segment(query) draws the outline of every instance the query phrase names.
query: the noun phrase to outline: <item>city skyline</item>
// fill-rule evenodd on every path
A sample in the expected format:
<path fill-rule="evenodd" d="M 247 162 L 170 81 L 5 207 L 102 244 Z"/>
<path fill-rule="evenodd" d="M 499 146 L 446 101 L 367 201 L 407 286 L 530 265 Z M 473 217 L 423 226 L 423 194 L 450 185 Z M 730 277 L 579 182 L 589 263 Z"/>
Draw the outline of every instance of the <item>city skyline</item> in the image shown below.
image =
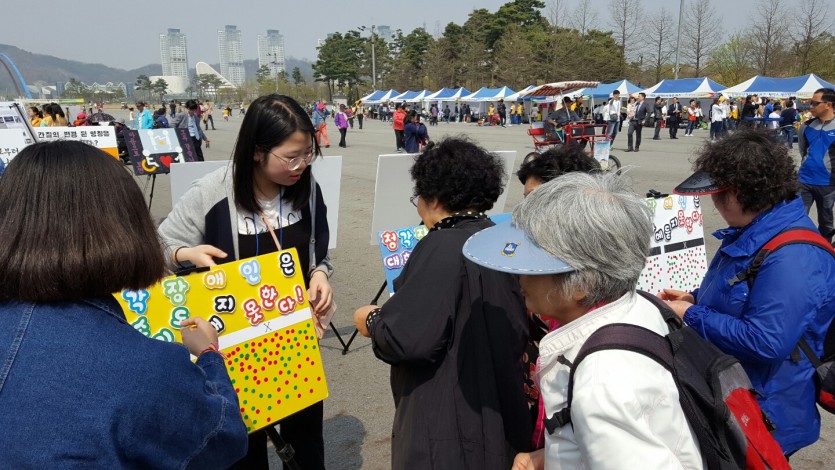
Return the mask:
<path fill-rule="evenodd" d="M 225 25 L 223 30 L 217 30 L 218 46 L 218 53 L 220 60 L 220 74 L 235 86 L 239 87 L 244 84 L 246 78 L 243 62 L 243 44 L 241 30 L 237 29 L 237 25 Z"/>
<path fill-rule="evenodd" d="M 187 37 L 179 31 L 181 29 L 169 28 L 166 33 L 160 35 L 160 51 L 162 70 L 162 76 L 174 76 L 181 77 L 188 80 L 188 74 L 190 66 L 188 59 Z"/>
<path fill-rule="evenodd" d="M 267 66 L 270 72 L 270 77 L 274 78 L 280 74 L 286 72 L 284 44 L 284 39 L 279 30 L 273 29 L 268 29 L 265 36 L 261 34 L 257 35 L 259 68 Z"/>
<path fill-rule="evenodd" d="M 30 21 L 9 21 L 0 33 L 0 43 L 11 44 L 31 52 L 89 63 L 99 63 L 128 70 L 159 62 L 158 38 L 161 31 L 160 18 L 176 18 L 180 31 L 188 37 L 190 61 L 216 63 L 218 59 L 216 30 L 224 24 L 235 24 L 243 33 L 242 54 L 245 59 L 258 58 L 256 33 L 272 29 L 279 29 L 284 37 L 285 58 L 292 57 L 315 62 L 317 41 L 326 37 L 327 33 L 383 24 L 407 33 L 417 27 L 425 26 L 430 34 L 443 30 L 448 22 L 463 24 L 474 8 L 484 8 L 494 12 L 509 0 L 482 0 L 478 3 L 426 0 L 417 8 L 395 5 L 386 0 L 354 0 L 347 9 L 344 3 L 328 0 L 316 3 L 293 3 L 291 9 L 287 3 L 261 0 L 245 0 L 231 9 L 228 3 L 220 0 L 203 0 L 195 11 L 195 6 L 184 2 L 166 4 L 164 17 L 156 8 L 132 9 L 128 20 L 107 0 L 88 0 L 81 9 L 63 3 L 50 6 L 50 14 L 38 18 L 38 29 L 46 31 L 65 31 L 68 25 L 89 22 L 89 11 L 96 11 L 100 16 L 95 25 L 96 41 L 113 41 L 114 47 L 81 47 L 76 41 L 56 41 L 50 34 L 32 34 Z M 740 18 L 756 19 L 755 0 L 742 0 L 737 2 L 714 3 L 714 7 L 721 15 L 725 36 L 737 29 Z M 25 2 L 10 2 L 3 8 L 7 18 L 32 19 L 31 5 Z M 592 6 L 599 16 L 595 28 L 609 29 L 609 0 L 592 0 Z M 642 0 L 643 8 L 647 14 L 664 7 L 675 16 L 678 9 L 678 1 L 671 5 L 667 0 Z M 205 19 L 208 12 L 219 19 L 207 24 Z"/>

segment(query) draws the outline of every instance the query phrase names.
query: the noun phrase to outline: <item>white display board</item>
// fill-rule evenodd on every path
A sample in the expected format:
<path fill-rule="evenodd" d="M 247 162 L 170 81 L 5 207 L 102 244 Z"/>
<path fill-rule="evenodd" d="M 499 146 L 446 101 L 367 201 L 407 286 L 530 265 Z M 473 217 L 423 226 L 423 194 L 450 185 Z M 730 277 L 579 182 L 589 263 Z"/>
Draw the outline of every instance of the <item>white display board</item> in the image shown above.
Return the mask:
<path fill-rule="evenodd" d="M 377 170 L 374 205 L 370 235 L 370 244 L 376 246 L 379 242 L 379 232 L 399 227 L 408 227 L 413 226 L 420 222 L 420 218 L 415 208 L 409 200 L 412 195 L 414 185 L 409 172 L 417 154 L 388 154 L 379 156 Z M 486 212 L 490 215 L 505 212 L 504 208 L 507 197 L 510 178 L 513 173 L 517 151 L 498 151 L 493 153 L 499 156 L 502 160 L 506 176 L 503 186 L 504 190 L 491 210 Z"/>
<path fill-rule="evenodd" d="M 699 196 L 686 196 L 672 195 L 664 198 L 648 198 L 647 202 L 654 214 L 653 221 L 654 234 L 651 243 L 651 251 L 644 270 L 638 280 L 638 288 L 657 295 L 664 288 L 671 288 L 684 291 L 691 291 L 700 286 L 707 270 L 707 259 L 705 247 L 704 230 Z"/>
<path fill-rule="evenodd" d="M 325 156 L 316 160 L 313 165 L 313 174 L 321 189 L 324 201 L 328 209 L 327 215 L 329 230 L 329 249 L 334 249 L 337 245 L 341 182 L 342 156 Z M 170 169 L 172 208 L 191 186 L 197 180 L 217 169 L 230 165 L 230 161 L 207 161 L 199 162 L 173 163 Z"/>
<path fill-rule="evenodd" d="M 0 129 L 0 160 L 6 165 L 24 148 L 34 142 L 26 128 L 19 128 L 17 129 Z"/>
<path fill-rule="evenodd" d="M 35 142 L 35 137 L 31 134 L 29 125 L 26 120 L 25 108 L 22 102 L 0 102 L 0 159 L 6 165 L 25 147 Z"/>
<path fill-rule="evenodd" d="M 117 143 L 116 132 L 114 126 L 94 126 L 62 127 L 57 126 L 53 127 L 39 127 L 34 129 L 38 142 L 48 141 L 69 140 L 80 141 L 101 149 L 106 151 L 111 150 L 116 151 L 117 147 Z"/>

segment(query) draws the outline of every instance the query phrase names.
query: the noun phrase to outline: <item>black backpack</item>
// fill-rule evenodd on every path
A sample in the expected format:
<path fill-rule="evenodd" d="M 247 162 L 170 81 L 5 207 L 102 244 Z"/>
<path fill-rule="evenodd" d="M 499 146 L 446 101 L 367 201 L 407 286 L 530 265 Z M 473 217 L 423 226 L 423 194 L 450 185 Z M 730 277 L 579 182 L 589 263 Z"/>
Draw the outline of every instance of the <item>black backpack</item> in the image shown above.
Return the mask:
<path fill-rule="evenodd" d="M 818 357 L 806 340 L 801 337 L 792 356 L 796 363 L 800 360 L 800 351 L 806 356 L 816 370 L 815 379 L 818 392 L 817 403 L 829 413 L 835 414 L 835 320 L 828 328 L 824 341 L 824 352 L 823 357 Z M 809 244 L 820 248 L 835 257 L 835 248 L 815 230 L 803 228 L 790 228 L 780 233 L 770 240 L 759 250 L 750 264 L 742 271 L 729 281 L 731 285 L 744 281 L 748 283 L 749 289 L 752 289 L 757 275 L 765 259 L 773 252 L 784 246 L 792 244 Z"/>
<path fill-rule="evenodd" d="M 544 421 L 549 433 L 571 422 L 570 410 L 573 396 L 574 374 L 585 357 L 601 350 L 626 350 L 641 354 L 655 361 L 670 371 L 678 389 L 680 404 L 698 442 L 703 459 L 708 469 L 790 469 L 781 448 L 770 433 L 774 426 L 758 406 L 750 381 L 737 359 L 724 353 L 683 323 L 662 300 L 640 290 L 638 293 L 657 307 L 671 331 L 665 337 L 645 328 L 629 324 L 612 324 L 601 327 L 585 341 L 573 363 L 561 356 L 559 360 L 570 367 L 567 401 L 567 406 Z"/>

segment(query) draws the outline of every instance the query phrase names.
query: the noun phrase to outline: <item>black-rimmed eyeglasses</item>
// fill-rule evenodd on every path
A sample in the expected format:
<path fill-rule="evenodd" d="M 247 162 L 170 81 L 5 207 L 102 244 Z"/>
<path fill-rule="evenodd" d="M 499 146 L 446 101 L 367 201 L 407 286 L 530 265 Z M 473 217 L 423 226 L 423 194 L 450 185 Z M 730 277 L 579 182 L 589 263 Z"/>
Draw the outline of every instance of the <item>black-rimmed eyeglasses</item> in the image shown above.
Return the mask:
<path fill-rule="evenodd" d="M 415 196 L 410 197 L 409 201 L 413 206 L 417 207 L 418 203 L 419 196 L 415 195 Z"/>

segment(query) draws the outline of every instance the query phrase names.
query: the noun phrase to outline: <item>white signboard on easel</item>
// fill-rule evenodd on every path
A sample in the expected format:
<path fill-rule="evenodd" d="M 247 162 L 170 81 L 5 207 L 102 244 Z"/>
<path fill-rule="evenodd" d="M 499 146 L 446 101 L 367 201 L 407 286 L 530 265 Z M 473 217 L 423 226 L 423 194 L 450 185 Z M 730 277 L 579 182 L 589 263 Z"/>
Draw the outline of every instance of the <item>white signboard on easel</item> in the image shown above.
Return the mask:
<path fill-rule="evenodd" d="M 416 155 L 391 154 L 389 155 L 380 155 L 378 159 L 374 206 L 370 236 L 370 243 L 376 246 L 379 242 L 379 232 L 394 228 L 414 226 L 421 221 L 415 208 L 409 200 L 413 193 L 413 183 L 409 174 Z M 498 151 L 494 153 L 501 158 L 507 178 L 504 182 L 504 190 L 491 210 L 487 211 L 488 215 L 498 214 L 504 212 L 510 177 L 513 173 L 517 151 Z"/>
<path fill-rule="evenodd" d="M 25 108 L 21 102 L 0 102 L 0 159 L 6 166 L 23 148 L 37 141 L 32 133 L 24 111 Z"/>
<path fill-rule="evenodd" d="M 707 259 L 705 247 L 704 230 L 699 196 L 688 196 L 672 195 L 662 198 L 648 198 L 647 202 L 653 213 L 653 224 L 654 232 L 646 265 L 639 279 L 637 288 L 657 295 L 665 287 L 689 292 L 699 287 L 707 271 Z"/>
<path fill-rule="evenodd" d="M 327 216 L 329 231 L 329 249 L 335 249 L 337 244 L 342 163 L 342 156 L 328 156 L 317 159 L 312 166 L 313 174 L 321 189 L 324 201 L 328 209 Z M 170 171 L 171 183 L 172 208 L 194 182 L 215 170 L 228 166 L 231 179 L 231 166 L 229 161 L 207 161 L 203 162 L 197 162 L 173 163 Z"/>

